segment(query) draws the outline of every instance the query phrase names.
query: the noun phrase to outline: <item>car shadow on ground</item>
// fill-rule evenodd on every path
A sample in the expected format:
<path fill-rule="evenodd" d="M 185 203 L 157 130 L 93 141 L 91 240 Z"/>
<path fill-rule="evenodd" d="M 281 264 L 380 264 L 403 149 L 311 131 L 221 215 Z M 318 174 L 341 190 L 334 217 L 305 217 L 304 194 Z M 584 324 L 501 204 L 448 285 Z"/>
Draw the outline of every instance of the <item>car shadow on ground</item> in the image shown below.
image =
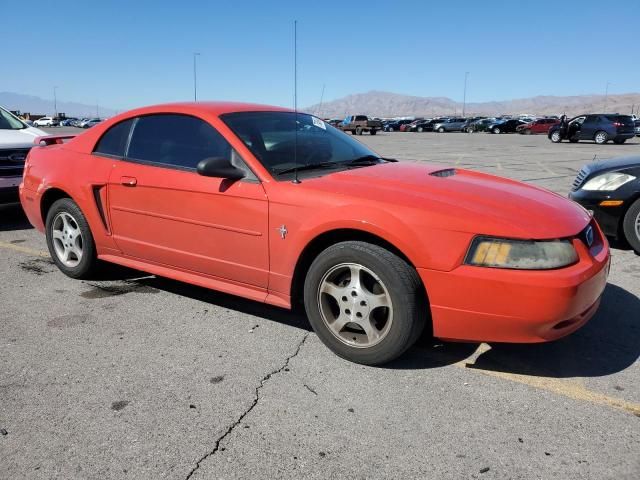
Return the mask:
<path fill-rule="evenodd" d="M 442 367 L 467 360 L 466 367 L 494 371 L 545 377 L 594 377 L 607 375 L 624 370 L 639 359 L 640 351 L 640 298 L 615 285 L 608 283 L 598 313 L 581 329 L 569 336 L 553 342 L 534 344 L 491 344 L 488 350 L 478 354 L 479 343 L 465 343 L 443 342 L 432 338 L 427 331 L 416 344 L 398 359 L 381 367 L 391 369 L 428 369 Z M 306 331 L 312 331 L 305 315 L 299 311 L 291 311 L 212 290 L 114 265 L 105 265 L 100 274 L 93 279 L 99 281 L 122 281 L 171 293 L 266 320 L 273 321 Z M 640 271 L 630 274 L 640 279 Z"/>
<path fill-rule="evenodd" d="M 0 205 L 0 231 L 24 230 L 33 228 L 23 211 L 21 206 L 19 203 L 13 204 Z"/>
<path fill-rule="evenodd" d="M 598 313 L 581 329 L 569 336 L 553 342 L 533 344 L 491 344 L 489 349 L 476 357 L 475 361 L 466 364 L 466 368 L 474 368 L 492 371 L 544 377 L 562 378 L 571 377 L 595 377 L 608 375 L 624 370 L 636 362 L 640 356 L 640 299 L 634 295 L 619 287 L 608 283 Z M 476 351 L 478 344 L 431 343 L 425 341 L 420 343 L 404 356 L 387 367 L 409 369 L 429 368 L 441 358 L 443 365 L 457 355 L 467 355 L 459 361 L 472 356 Z M 640 274 L 632 274 L 640 279 Z"/>

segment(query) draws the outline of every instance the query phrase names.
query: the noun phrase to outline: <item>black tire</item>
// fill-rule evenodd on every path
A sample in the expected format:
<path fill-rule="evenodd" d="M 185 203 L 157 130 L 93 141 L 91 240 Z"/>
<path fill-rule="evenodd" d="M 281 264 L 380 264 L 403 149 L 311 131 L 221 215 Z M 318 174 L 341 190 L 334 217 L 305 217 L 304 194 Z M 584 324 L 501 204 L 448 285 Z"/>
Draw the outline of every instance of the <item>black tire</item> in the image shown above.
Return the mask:
<path fill-rule="evenodd" d="M 440 133 L 444 133 L 445 132 L 445 128 L 443 127 L 439 127 L 437 131 Z"/>
<path fill-rule="evenodd" d="M 356 135 L 362 135 L 362 128 L 360 127 L 356 127 L 355 132 Z"/>
<path fill-rule="evenodd" d="M 395 254 L 379 246 L 359 241 L 347 241 L 330 246 L 318 255 L 309 269 L 304 283 L 304 299 L 306 312 L 312 327 L 323 343 L 336 354 L 352 362 L 369 365 L 380 365 L 391 361 L 400 356 L 415 343 L 422 333 L 428 318 L 428 306 L 420 279 L 415 269 Z M 392 305 L 392 319 L 387 331 L 379 342 L 371 346 L 353 346 L 338 338 L 330 329 L 323 317 L 319 300 L 319 291 L 323 278 L 333 269 L 345 263 L 358 264 L 373 272 L 385 286 Z M 335 304 L 340 312 L 341 307 Z"/>
<path fill-rule="evenodd" d="M 387 130 L 389 132 L 394 132 L 394 128 L 392 127 L 388 127 Z"/>
<path fill-rule="evenodd" d="M 499 127 L 495 127 L 490 131 L 494 134 L 500 134 L 501 132 L 500 128 Z"/>
<path fill-rule="evenodd" d="M 623 219 L 623 231 L 625 238 L 629 244 L 638 255 L 640 255 L 640 231 L 638 231 L 640 228 L 640 199 L 637 199 L 628 209 Z"/>
<path fill-rule="evenodd" d="M 471 127 L 467 127 L 466 131 L 468 132 L 466 133 L 474 133 L 474 129 Z"/>
<path fill-rule="evenodd" d="M 350 130 L 350 132 L 352 135 L 356 135 L 356 131 L 354 130 Z"/>
<path fill-rule="evenodd" d="M 370 131 L 370 135 L 376 135 L 377 131 L 375 129 L 371 129 Z"/>
<path fill-rule="evenodd" d="M 98 264 L 94 240 L 89 226 L 84 215 L 76 203 L 69 198 L 63 198 L 54 202 L 47 213 L 46 220 L 46 240 L 49 251 L 52 258 L 57 267 L 67 276 L 78 279 L 90 278 L 97 268 Z M 59 257 L 54 246 L 53 231 L 54 221 L 59 215 L 65 213 L 72 217 L 81 233 L 82 249 L 82 254 L 80 260 L 77 265 L 73 266 L 65 265 Z"/>
<path fill-rule="evenodd" d="M 601 144 L 599 145 L 605 144 L 608 142 L 609 138 L 608 134 L 604 131 L 597 131 L 594 135 L 594 140 L 596 144 Z"/>
<path fill-rule="evenodd" d="M 616 144 L 620 145 L 625 143 L 626 139 L 615 139 L 612 141 Z"/>
<path fill-rule="evenodd" d="M 418 127 L 417 130 L 417 132 L 422 133 L 424 130 L 424 128 L 422 127 Z"/>
<path fill-rule="evenodd" d="M 522 133 L 525 135 L 531 135 L 532 133 L 531 129 L 524 129 Z"/>

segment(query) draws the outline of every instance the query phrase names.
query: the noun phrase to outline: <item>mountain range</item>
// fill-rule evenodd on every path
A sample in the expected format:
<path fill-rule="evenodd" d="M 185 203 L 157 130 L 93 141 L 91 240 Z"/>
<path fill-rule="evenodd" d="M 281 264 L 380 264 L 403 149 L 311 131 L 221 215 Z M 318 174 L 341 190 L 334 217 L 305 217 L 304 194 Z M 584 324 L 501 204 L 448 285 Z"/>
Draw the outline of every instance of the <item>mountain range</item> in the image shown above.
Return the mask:
<path fill-rule="evenodd" d="M 324 118 L 342 118 L 350 114 L 362 114 L 379 117 L 462 115 L 463 104 L 446 97 L 420 97 L 380 91 L 371 91 L 364 93 L 354 94 L 324 103 L 310 106 L 303 110 Z M 549 96 L 542 96 L 502 101 L 480 102 L 466 102 L 465 115 L 493 115 L 508 114 L 557 115 L 565 113 L 570 116 L 588 112 L 616 112 L 630 114 L 640 112 L 640 93 L 630 93 L 611 95 Z M 0 92 L 0 105 L 8 109 L 42 115 L 54 115 L 55 108 L 53 100 L 11 92 Z M 57 112 L 64 112 L 67 116 L 84 117 L 100 116 L 104 118 L 115 115 L 118 110 L 95 105 L 88 105 L 76 102 L 57 101 Z"/>
<path fill-rule="evenodd" d="M 312 105 L 304 110 L 324 118 L 342 118 L 350 114 L 361 114 L 379 117 L 421 116 L 428 117 L 447 115 L 462 115 L 463 104 L 446 97 L 421 97 L 378 91 L 372 91 L 364 93 L 355 94 L 321 104 Z M 465 115 L 485 115 L 489 116 L 505 114 L 559 115 L 565 113 L 570 116 L 590 112 L 615 112 L 628 114 L 640 111 L 640 92 L 613 95 L 545 96 L 500 101 L 482 102 L 467 102 L 465 106 Z"/>
<path fill-rule="evenodd" d="M 10 92 L 0 92 L 0 105 L 9 110 L 18 110 L 24 113 L 29 113 L 39 115 L 54 115 L 56 108 L 53 100 L 45 99 L 39 97 Z M 61 112 L 65 113 L 67 117 L 93 117 L 98 116 L 102 118 L 113 116 L 118 112 L 111 108 L 107 108 L 97 105 L 88 105 L 76 102 L 57 101 L 57 112 Z"/>

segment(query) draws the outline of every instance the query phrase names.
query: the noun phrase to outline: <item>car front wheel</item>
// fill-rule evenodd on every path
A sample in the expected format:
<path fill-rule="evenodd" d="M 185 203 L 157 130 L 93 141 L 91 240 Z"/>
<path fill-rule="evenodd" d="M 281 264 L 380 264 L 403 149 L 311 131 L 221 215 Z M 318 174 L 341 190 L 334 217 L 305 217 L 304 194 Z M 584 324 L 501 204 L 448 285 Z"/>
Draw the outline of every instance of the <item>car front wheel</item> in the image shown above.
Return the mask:
<path fill-rule="evenodd" d="M 640 199 L 638 199 L 630 206 L 625 215 L 623 221 L 623 229 L 625 238 L 630 245 L 637 254 L 640 255 Z"/>
<path fill-rule="evenodd" d="M 48 248 L 53 261 L 63 273 L 72 278 L 87 278 L 93 273 L 97 266 L 96 250 L 93 238 L 87 221 L 77 204 L 68 197 L 55 201 L 47 213 L 46 222 L 46 239 Z"/>
<path fill-rule="evenodd" d="M 562 139 L 559 131 L 555 131 L 551 133 L 550 140 L 554 143 L 560 143 Z"/>
<path fill-rule="evenodd" d="M 607 143 L 608 139 L 608 134 L 604 131 L 597 131 L 594 137 L 594 140 L 596 144 L 603 144 Z"/>
<path fill-rule="evenodd" d="M 305 309 L 313 329 L 324 344 L 341 357 L 354 362 L 369 365 L 380 365 L 397 358 L 416 342 L 425 326 L 428 313 L 425 295 L 417 271 L 395 254 L 379 246 L 359 241 L 348 241 L 336 244 L 326 249 L 314 260 L 305 279 L 304 292 Z"/>
<path fill-rule="evenodd" d="M 445 131 L 444 127 L 440 127 L 438 130 L 439 133 L 444 133 Z"/>
<path fill-rule="evenodd" d="M 496 127 L 492 129 L 492 132 L 495 134 L 500 134 L 501 132 L 500 128 Z"/>

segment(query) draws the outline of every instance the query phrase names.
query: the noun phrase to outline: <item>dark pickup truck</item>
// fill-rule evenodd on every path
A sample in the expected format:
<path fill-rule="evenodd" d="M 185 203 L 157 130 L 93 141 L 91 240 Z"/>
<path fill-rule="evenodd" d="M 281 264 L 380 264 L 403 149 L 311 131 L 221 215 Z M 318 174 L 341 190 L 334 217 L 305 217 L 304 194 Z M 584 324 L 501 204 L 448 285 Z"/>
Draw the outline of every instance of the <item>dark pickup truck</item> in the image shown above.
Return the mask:
<path fill-rule="evenodd" d="M 370 120 L 366 115 L 351 115 L 353 116 L 348 116 L 337 126 L 342 130 L 346 132 L 350 132 L 355 135 L 362 135 L 363 132 L 368 132 L 372 135 L 376 134 L 378 130 L 382 130 L 382 122 L 377 120 Z"/>

